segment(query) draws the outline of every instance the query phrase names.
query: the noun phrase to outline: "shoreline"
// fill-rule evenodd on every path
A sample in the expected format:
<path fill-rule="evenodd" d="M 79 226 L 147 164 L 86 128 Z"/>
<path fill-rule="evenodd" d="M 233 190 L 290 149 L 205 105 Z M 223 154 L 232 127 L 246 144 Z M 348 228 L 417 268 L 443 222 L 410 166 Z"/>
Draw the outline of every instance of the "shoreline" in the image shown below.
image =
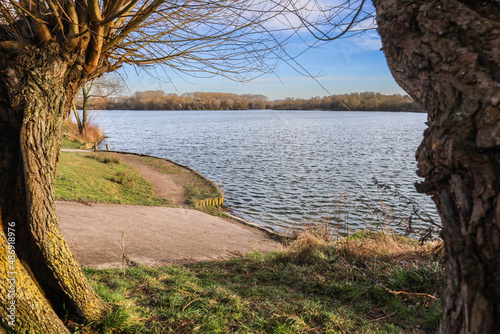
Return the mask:
<path fill-rule="evenodd" d="M 173 160 L 167 158 L 159 157 L 141 153 L 133 152 L 120 151 L 110 150 L 98 150 L 88 152 L 111 153 L 129 155 L 152 158 L 167 161 L 185 169 L 189 170 L 215 186 L 219 191 L 223 199 L 225 196 L 223 192 L 217 184 L 212 180 L 203 175 L 189 166 L 183 165 Z M 224 214 L 244 225 L 258 229 L 267 233 L 271 236 L 280 239 L 288 237 L 284 234 L 279 232 L 272 228 L 246 219 L 235 214 L 231 208 L 223 204 L 222 206 L 228 209 L 230 213 L 224 211 Z"/>
<path fill-rule="evenodd" d="M 57 204 L 58 216 L 63 233 L 79 263 L 87 267 L 119 267 L 121 263 L 120 254 L 127 258 L 127 266 L 139 263 L 149 266 L 158 266 L 185 261 L 220 260 L 242 255 L 253 250 L 265 253 L 281 249 L 284 236 L 270 229 L 248 221 L 222 209 L 204 210 L 186 202 L 165 206 L 157 206 L 103 202 L 88 200 L 64 200 L 58 199 Z M 103 154 L 116 159 L 134 169 L 155 188 L 172 186 L 171 174 L 163 174 L 157 171 L 155 176 L 150 174 L 152 169 L 151 158 L 160 166 L 169 166 L 174 165 L 202 179 L 217 189 L 222 196 L 222 192 L 214 182 L 191 168 L 171 160 L 138 153 L 116 151 L 63 149 L 60 151 L 78 155 L 93 154 Z M 162 182 L 161 178 L 169 179 L 168 183 Z M 86 241 L 82 243 L 82 235 Z"/>

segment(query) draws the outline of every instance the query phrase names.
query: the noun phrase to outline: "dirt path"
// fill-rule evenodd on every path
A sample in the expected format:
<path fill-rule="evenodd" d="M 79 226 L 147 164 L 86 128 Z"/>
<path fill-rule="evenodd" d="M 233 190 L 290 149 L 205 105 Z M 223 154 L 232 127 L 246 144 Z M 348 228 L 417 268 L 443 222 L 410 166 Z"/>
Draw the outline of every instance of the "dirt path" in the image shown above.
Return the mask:
<path fill-rule="evenodd" d="M 57 202 L 57 212 L 63 233 L 74 255 L 81 265 L 101 268 L 106 267 L 121 267 L 123 252 L 130 260 L 148 265 L 160 265 L 175 261 L 188 259 L 199 260 L 227 258 L 254 250 L 265 252 L 281 249 L 281 244 L 273 240 L 264 232 L 235 223 L 191 209 L 108 204 L 96 204 L 91 206 L 73 202 Z M 124 245 L 124 253 L 120 247 Z M 124 238 L 122 242 L 122 231 Z"/>
<path fill-rule="evenodd" d="M 224 219 L 206 214 L 196 210 L 180 207 L 176 208 L 109 204 L 96 204 L 88 205 L 72 202 L 57 202 L 56 206 L 61 228 L 71 250 L 81 265 L 98 268 L 113 267 L 121 267 L 124 255 L 131 261 L 154 266 L 167 264 L 172 262 L 228 258 L 254 250 L 266 252 L 282 249 L 281 244 L 271 238 L 269 234 L 256 228 L 239 223 L 233 219 Z M 161 173 L 147 165 L 141 157 L 130 155 L 119 155 L 122 162 L 132 165 L 136 169 L 154 186 L 157 196 L 170 199 L 176 206 L 184 206 L 188 204 L 185 188 L 176 183 L 175 176 Z"/>
<path fill-rule="evenodd" d="M 177 184 L 173 178 L 170 175 L 161 173 L 141 162 L 141 158 L 133 155 L 120 155 L 120 160 L 130 165 L 140 172 L 142 176 L 152 184 L 155 190 L 155 196 L 163 198 L 170 199 L 175 206 L 188 206 L 188 200 L 185 188 Z"/>

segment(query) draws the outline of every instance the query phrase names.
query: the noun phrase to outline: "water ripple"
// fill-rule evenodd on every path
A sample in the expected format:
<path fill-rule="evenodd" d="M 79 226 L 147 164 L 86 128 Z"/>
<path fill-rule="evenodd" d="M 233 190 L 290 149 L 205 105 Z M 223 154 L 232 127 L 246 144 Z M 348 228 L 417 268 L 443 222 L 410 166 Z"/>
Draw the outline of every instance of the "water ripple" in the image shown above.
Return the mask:
<path fill-rule="evenodd" d="M 278 229 L 299 226 L 316 212 L 331 210 L 337 205 L 336 193 L 349 193 L 351 206 L 355 208 L 349 219 L 350 226 L 363 228 L 367 212 L 363 205 L 365 191 L 372 197 L 377 198 L 380 194 L 372 185 L 372 176 L 388 183 L 395 182 L 402 193 L 419 201 L 437 217 L 433 204 L 428 197 L 415 193 L 413 183 L 419 180 L 416 175 L 415 151 L 421 141 L 426 119 L 425 114 L 371 112 L 331 112 L 309 111 L 286 112 L 276 111 L 101 111 L 95 118 L 108 137 L 102 145 L 108 144 L 115 150 L 138 152 L 168 158 L 191 167 L 222 185 L 226 196 L 226 203 L 237 213 L 249 219 Z M 384 203 L 397 210 L 404 210 L 408 207 L 388 194 L 381 194 Z M 357 183 L 363 186 L 363 191 Z"/>

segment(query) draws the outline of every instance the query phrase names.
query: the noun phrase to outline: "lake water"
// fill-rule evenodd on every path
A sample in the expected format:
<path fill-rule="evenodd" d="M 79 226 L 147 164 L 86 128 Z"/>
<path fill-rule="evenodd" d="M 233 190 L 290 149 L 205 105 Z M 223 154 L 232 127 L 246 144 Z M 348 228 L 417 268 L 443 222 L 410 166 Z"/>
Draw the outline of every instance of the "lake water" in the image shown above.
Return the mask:
<path fill-rule="evenodd" d="M 376 203 L 379 198 L 392 209 L 401 214 L 409 213 L 409 206 L 386 191 L 380 191 L 373 184 L 372 177 L 391 185 L 396 184 L 401 193 L 419 202 L 436 218 L 435 206 L 428 197 L 416 193 L 413 184 L 420 179 L 416 175 L 415 151 L 421 141 L 427 114 L 409 113 L 305 111 L 272 111 L 268 110 L 236 111 L 116 111 L 97 111 L 94 120 L 109 137 L 101 145 L 109 144 L 112 150 L 136 152 L 170 159 L 193 168 L 214 181 L 224 189 L 225 203 L 239 216 L 279 230 L 300 226 L 315 216 L 326 216 L 334 219 L 338 209 L 343 208 L 347 198 L 347 206 L 351 208 L 347 218 L 350 229 L 366 228 L 365 224 L 371 224 L 366 206 L 366 192 Z"/>

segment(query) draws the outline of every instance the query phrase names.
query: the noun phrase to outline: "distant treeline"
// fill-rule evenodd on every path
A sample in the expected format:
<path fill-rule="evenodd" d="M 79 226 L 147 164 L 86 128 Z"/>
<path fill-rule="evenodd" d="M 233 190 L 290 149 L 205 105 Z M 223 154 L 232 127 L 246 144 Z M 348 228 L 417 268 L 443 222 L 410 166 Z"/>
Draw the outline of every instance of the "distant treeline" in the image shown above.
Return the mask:
<path fill-rule="evenodd" d="M 417 112 L 422 110 L 409 96 L 397 95 L 383 95 L 379 93 L 368 92 L 337 95 L 307 99 L 300 99 L 288 98 L 284 100 L 270 101 L 266 96 L 257 94 L 244 94 L 240 95 L 227 93 L 205 93 L 201 92 L 178 94 L 168 94 L 162 91 L 144 91 L 135 93 L 131 96 L 118 98 L 106 97 L 92 98 L 89 102 L 89 107 L 95 109 L 138 110 L 238 110 L 261 109 L 292 110 L 321 110 L 344 111 L 350 110 L 355 111 L 408 111 Z M 77 101 L 77 106 L 81 106 L 81 101 Z"/>
<path fill-rule="evenodd" d="M 317 97 L 309 99 L 298 99 L 288 98 L 282 101 L 275 101 L 273 105 L 273 109 L 282 110 L 320 110 L 343 111 L 351 110 L 352 111 L 401 111 L 422 112 L 422 108 L 417 105 L 410 97 L 397 94 L 391 95 L 383 95 L 379 93 L 369 92 L 354 93 L 321 97 Z"/>
<path fill-rule="evenodd" d="M 113 98 L 101 99 L 100 104 L 95 106 L 101 109 L 129 110 L 237 110 L 260 109 L 270 109 L 272 106 L 267 97 L 263 95 L 245 94 L 241 95 L 226 93 L 204 93 L 200 92 L 190 93 L 185 93 L 181 95 L 173 94 L 167 94 L 162 91 L 144 91 L 142 92 L 137 92 L 131 96 L 122 98 Z M 98 101 L 92 101 L 93 104 Z"/>

